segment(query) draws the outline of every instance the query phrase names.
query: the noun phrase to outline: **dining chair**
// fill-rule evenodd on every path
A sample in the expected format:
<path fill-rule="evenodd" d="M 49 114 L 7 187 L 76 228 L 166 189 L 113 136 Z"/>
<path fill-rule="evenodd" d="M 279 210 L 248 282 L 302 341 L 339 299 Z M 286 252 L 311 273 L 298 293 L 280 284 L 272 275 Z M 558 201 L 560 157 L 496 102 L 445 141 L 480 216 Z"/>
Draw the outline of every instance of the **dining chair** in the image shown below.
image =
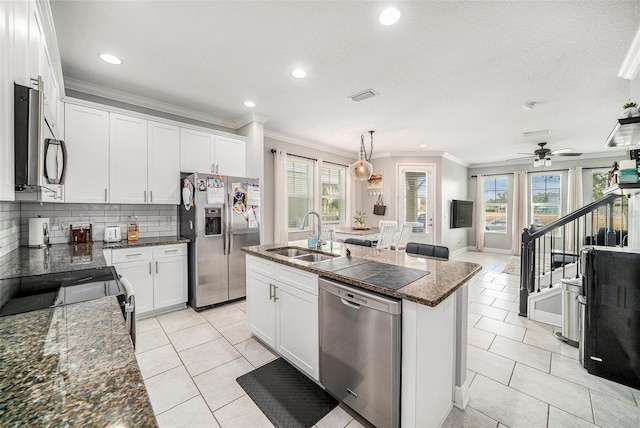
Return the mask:
<path fill-rule="evenodd" d="M 396 231 L 396 228 L 394 224 L 386 224 L 382 225 L 376 248 L 381 249 L 390 249 L 393 243 Z"/>
<path fill-rule="evenodd" d="M 404 249 L 405 248 L 413 231 L 414 226 L 414 222 L 408 222 L 404 223 L 400 231 L 396 235 L 395 240 L 394 238 L 395 243 L 394 245 L 397 252 L 400 248 Z"/>
<path fill-rule="evenodd" d="M 381 230 L 383 226 L 386 225 L 393 225 L 394 229 L 397 228 L 397 222 L 392 220 L 380 220 L 379 223 L 379 227 Z"/>

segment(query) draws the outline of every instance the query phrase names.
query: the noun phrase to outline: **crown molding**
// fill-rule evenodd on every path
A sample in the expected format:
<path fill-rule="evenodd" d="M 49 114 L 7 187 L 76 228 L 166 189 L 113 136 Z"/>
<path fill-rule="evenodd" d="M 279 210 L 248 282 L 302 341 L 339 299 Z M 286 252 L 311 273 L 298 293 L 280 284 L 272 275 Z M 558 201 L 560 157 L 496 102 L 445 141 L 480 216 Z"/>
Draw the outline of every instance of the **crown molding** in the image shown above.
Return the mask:
<path fill-rule="evenodd" d="M 443 157 L 445 152 L 435 151 L 394 151 L 392 152 L 385 152 L 379 153 L 373 156 L 372 155 L 372 159 L 384 158 L 395 157 Z"/>
<path fill-rule="evenodd" d="M 444 152 L 442 155 L 443 158 L 467 168 L 471 165 L 467 162 L 455 156 L 448 153 L 449 152 Z"/>
<path fill-rule="evenodd" d="M 331 146 L 297 137 L 267 129 L 264 129 L 264 137 L 269 138 L 296 145 L 329 152 L 350 158 L 358 159 L 357 152 L 349 152 L 341 150 Z"/>
<path fill-rule="evenodd" d="M 253 112 L 243 117 L 234 123 L 233 128 L 238 129 L 248 124 L 253 122 L 257 122 L 263 124 L 263 125 L 267 123 L 269 118 L 265 115 L 257 114 Z"/>
<path fill-rule="evenodd" d="M 640 68 L 640 27 L 635 35 L 618 74 L 618 77 L 621 77 L 625 79 L 631 80 L 635 79 Z"/>
<path fill-rule="evenodd" d="M 195 110 L 178 106 L 122 91 L 76 79 L 70 78 L 65 78 L 65 85 L 67 89 L 81 92 L 129 104 L 179 116 L 233 129 L 235 124 L 234 122 L 217 117 Z"/>

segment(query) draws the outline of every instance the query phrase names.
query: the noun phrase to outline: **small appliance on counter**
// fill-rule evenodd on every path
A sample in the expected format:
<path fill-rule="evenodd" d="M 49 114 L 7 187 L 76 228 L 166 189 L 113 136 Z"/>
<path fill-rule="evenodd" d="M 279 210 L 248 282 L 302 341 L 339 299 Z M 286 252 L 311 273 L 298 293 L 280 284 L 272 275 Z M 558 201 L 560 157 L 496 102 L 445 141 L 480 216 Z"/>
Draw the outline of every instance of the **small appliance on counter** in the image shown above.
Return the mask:
<path fill-rule="evenodd" d="M 28 246 L 34 248 L 43 248 L 49 246 L 49 218 L 29 218 L 29 225 Z"/>
<path fill-rule="evenodd" d="M 107 243 L 120 242 L 121 240 L 121 231 L 119 226 L 107 226 L 105 227 L 104 236 L 104 242 Z"/>

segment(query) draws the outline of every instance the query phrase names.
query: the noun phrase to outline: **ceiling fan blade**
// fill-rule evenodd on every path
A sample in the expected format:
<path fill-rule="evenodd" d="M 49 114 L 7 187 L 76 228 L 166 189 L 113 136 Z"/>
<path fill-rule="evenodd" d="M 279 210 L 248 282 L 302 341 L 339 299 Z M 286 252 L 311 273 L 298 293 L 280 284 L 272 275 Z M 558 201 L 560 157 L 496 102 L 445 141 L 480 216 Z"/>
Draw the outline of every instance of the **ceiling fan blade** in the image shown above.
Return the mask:
<path fill-rule="evenodd" d="M 535 156 L 534 154 L 523 152 L 519 152 L 515 154 L 527 155 L 531 157 Z"/>
<path fill-rule="evenodd" d="M 561 148 L 563 149 L 554 150 L 550 153 L 553 155 L 565 153 L 570 152 L 575 152 L 575 149 L 571 148 Z"/>
<path fill-rule="evenodd" d="M 580 156 L 584 153 L 576 152 L 565 152 L 561 153 L 558 153 L 557 156 L 562 157 L 573 157 Z"/>
<path fill-rule="evenodd" d="M 520 157 L 516 158 L 513 158 L 505 160 L 506 161 L 526 160 L 528 160 L 537 158 L 537 156 L 531 155 L 530 155 L 528 156 Z"/>

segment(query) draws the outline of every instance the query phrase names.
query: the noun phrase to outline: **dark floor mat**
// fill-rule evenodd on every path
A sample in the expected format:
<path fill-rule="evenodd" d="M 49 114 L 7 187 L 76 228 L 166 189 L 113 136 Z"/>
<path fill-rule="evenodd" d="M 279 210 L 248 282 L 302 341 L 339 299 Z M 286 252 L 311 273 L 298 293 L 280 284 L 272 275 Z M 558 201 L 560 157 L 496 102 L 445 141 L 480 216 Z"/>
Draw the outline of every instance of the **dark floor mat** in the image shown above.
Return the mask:
<path fill-rule="evenodd" d="M 259 408 L 276 427 L 311 427 L 337 406 L 338 401 L 288 363 L 283 358 L 279 358 L 238 378 L 237 381 Z"/>

